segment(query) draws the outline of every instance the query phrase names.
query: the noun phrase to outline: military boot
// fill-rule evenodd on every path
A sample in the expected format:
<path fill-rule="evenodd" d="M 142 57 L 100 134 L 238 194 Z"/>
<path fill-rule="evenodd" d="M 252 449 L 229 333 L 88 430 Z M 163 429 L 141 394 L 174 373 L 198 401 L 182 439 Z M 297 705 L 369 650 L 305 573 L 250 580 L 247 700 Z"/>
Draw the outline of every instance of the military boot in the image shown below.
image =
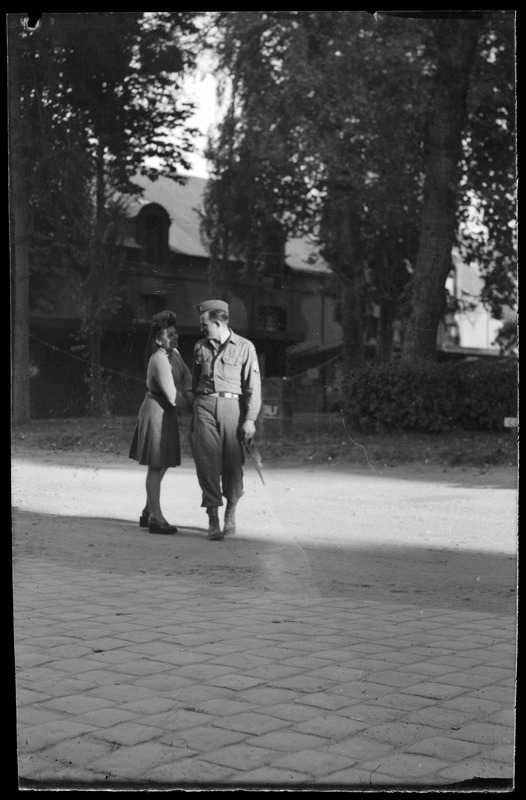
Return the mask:
<path fill-rule="evenodd" d="M 217 540 L 222 539 L 224 535 L 220 528 L 218 513 L 218 507 L 207 507 L 207 513 L 209 518 L 208 537 L 209 540 Z"/>
<path fill-rule="evenodd" d="M 225 536 L 231 535 L 235 535 L 236 531 L 236 503 L 228 502 L 227 503 L 225 514 L 224 527 L 223 531 Z"/>

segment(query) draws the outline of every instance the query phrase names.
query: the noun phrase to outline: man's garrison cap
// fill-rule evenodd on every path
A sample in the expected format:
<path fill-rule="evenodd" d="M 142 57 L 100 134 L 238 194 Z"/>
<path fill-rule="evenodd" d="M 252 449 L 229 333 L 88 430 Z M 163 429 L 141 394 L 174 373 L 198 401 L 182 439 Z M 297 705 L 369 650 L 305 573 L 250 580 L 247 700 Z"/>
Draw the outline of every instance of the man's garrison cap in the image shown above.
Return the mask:
<path fill-rule="evenodd" d="M 197 307 L 200 314 L 207 312 L 218 310 L 226 312 L 228 315 L 229 307 L 227 303 L 221 300 L 208 300 L 200 303 Z"/>

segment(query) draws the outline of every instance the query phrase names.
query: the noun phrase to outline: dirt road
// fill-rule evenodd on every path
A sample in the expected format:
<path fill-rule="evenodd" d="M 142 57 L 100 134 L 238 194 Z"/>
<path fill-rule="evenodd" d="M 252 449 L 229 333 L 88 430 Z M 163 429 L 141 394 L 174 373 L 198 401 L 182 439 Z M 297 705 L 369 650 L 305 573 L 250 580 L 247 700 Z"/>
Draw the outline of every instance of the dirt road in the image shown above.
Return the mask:
<path fill-rule="evenodd" d="M 164 514 L 180 528 L 177 536 L 155 536 L 138 527 L 138 517 L 144 501 L 144 469 L 127 459 L 103 454 L 61 453 L 50 451 L 23 451 L 12 455 L 12 504 L 14 508 L 14 558 L 35 556 L 93 567 L 102 571 L 141 575 L 153 572 L 173 576 L 177 582 L 198 581 L 203 589 L 220 584 L 314 596 L 360 599 L 509 614 L 516 610 L 517 503 L 516 472 L 512 467 L 442 469 L 434 465 L 371 469 L 327 464 L 297 467 L 267 465 L 263 487 L 251 463 L 246 467 L 245 494 L 238 511 L 239 535 L 213 543 L 206 540 L 206 515 L 200 507 L 200 493 L 192 463 L 187 459 L 180 468 L 168 471 L 163 487 Z"/>

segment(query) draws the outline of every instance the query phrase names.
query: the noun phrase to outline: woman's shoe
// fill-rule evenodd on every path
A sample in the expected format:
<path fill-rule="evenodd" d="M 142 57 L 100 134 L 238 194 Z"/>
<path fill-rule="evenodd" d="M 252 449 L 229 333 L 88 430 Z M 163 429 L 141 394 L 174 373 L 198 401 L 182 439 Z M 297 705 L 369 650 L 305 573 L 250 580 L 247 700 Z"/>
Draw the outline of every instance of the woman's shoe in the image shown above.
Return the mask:
<path fill-rule="evenodd" d="M 177 533 L 177 527 L 166 522 L 159 522 L 150 519 L 148 525 L 149 533 L 172 534 Z"/>
<path fill-rule="evenodd" d="M 142 514 L 139 519 L 139 523 L 140 527 L 144 528 L 148 527 L 149 523 L 149 513 L 148 515 Z"/>

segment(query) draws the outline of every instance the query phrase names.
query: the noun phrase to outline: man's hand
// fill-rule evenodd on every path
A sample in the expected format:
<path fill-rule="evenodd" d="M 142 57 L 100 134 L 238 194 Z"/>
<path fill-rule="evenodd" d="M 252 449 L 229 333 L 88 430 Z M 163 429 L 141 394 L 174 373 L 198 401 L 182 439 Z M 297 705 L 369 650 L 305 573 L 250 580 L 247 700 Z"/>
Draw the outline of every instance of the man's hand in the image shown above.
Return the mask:
<path fill-rule="evenodd" d="M 246 420 L 241 427 L 241 438 L 244 443 L 250 443 L 253 439 L 255 435 L 256 430 L 255 423 L 251 420 Z"/>

